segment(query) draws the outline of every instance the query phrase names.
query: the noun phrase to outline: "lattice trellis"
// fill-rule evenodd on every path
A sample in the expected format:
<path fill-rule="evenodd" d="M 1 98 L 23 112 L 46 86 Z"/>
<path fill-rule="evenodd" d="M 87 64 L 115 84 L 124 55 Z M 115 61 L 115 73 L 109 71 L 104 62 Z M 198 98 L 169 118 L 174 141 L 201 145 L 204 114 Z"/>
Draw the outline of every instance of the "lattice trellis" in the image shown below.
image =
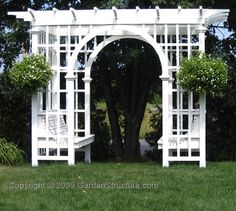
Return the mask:
<path fill-rule="evenodd" d="M 107 45 L 116 40 L 128 38 L 133 39 L 139 39 L 150 44 L 158 54 L 162 67 L 162 78 L 163 135 L 161 139 L 157 140 L 159 148 L 163 150 L 163 166 L 169 166 L 170 161 L 198 161 L 201 167 L 206 167 L 205 114 L 206 95 L 199 96 L 178 86 L 176 77 L 182 57 L 189 57 L 200 50 L 204 52 L 205 48 L 205 32 L 209 24 L 225 21 L 228 15 L 228 10 L 191 9 L 161 9 L 157 7 L 153 9 L 127 9 L 121 10 L 114 7 L 110 10 L 100 10 L 96 7 L 92 10 L 69 10 L 35 11 L 31 9 L 25 12 L 9 12 L 9 14 L 31 22 L 32 46 L 32 53 L 44 55 L 54 70 L 54 76 L 45 91 L 32 98 L 32 165 L 37 166 L 39 160 L 67 160 L 70 165 L 75 163 L 75 149 L 85 151 L 85 160 L 90 162 L 90 145 L 93 141 L 93 136 L 90 131 L 90 75 L 92 64 L 99 52 Z"/>

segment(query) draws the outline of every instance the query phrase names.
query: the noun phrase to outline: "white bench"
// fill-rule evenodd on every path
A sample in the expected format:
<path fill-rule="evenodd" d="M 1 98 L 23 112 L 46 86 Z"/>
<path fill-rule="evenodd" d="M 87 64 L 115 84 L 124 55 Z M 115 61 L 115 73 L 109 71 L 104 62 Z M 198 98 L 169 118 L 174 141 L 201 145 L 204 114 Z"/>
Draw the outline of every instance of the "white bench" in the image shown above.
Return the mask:
<path fill-rule="evenodd" d="M 179 136 L 179 143 L 178 147 L 181 149 L 188 149 L 189 147 L 189 142 L 190 140 L 191 149 L 196 149 L 196 150 L 200 149 L 200 133 L 199 116 L 194 116 L 193 123 L 192 121 L 192 126 L 190 132 Z M 177 149 L 177 139 L 178 141 L 177 135 L 170 135 L 169 139 L 168 140 L 168 148 L 171 149 Z M 163 147 L 163 137 L 162 137 L 157 141 L 158 145 L 158 149 L 162 149 Z"/>
<path fill-rule="evenodd" d="M 38 134 L 37 147 L 42 150 L 40 154 L 45 154 L 46 150 L 43 150 L 47 148 L 50 149 L 56 149 L 58 148 L 63 149 L 67 149 L 68 147 L 68 128 L 65 122 L 63 115 L 59 115 L 59 126 L 58 128 L 57 115 L 55 114 L 49 114 L 48 117 L 48 127 L 46 127 L 46 115 L 39 116 L 38 127 Z M 90 135 L 82 137 L 76 136 L 74 136 L 74 149 L 79 149 L 88 145 L 94 142 L 94 134 L 90 134 Z"/>

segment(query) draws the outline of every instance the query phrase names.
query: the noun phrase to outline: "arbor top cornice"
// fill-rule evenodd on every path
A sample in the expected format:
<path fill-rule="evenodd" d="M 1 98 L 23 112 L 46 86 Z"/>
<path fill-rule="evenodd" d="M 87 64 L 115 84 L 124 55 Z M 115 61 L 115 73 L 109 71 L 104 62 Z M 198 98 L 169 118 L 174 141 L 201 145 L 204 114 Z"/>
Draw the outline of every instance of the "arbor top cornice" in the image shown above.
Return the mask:
<path fill-rule="evenodd" d="M 154 9 L 141 9 L 137 6 L 136 9 L 118 9 L 114 7 L 111 9 L 101 9 L 95 8 L 91 10 L 76 10 L 72 8 L 69 10 L 59 10 L 54 8 L 53 10 L 39 11 L 28 9 L 28 11 L 8 12 L 9 15 L 13 15 L 17 18 L 26 21 L 31 22 L 33 26 L 56 25 L 104 25 L 143 24 L 202 24 L 206 26 L 215 23 L 226 21 L 228 16 L 229 10 L 227 9 L 202 9 L 202 6 L 198 9 L 181 9 L 180 7 L 176 9 L 160 9 L 158 6 Z"/>

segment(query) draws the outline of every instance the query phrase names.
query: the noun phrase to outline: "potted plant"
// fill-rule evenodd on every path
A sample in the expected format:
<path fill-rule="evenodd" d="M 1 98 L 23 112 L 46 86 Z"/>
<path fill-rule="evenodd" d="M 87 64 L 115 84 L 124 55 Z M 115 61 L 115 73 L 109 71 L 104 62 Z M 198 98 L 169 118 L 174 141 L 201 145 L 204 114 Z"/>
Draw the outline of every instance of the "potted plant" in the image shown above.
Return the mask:
<path fill-rule="evenodd" d="M 16 85 L 19 89 L 23 91 L 29 95 L 33 95 L 38 91 L 44 89 L 53 76 L 53 72 L 51 68 L 44 57 L 40 55 L 32 55 L 28 56 L 24 56 L 22 61 L 18 63 L 13 64 L 9 74 L 12 81 L 14 85 Z"/>
<path fill-rule="evenodd" d="M 227 65 L 219 58 L 214 58 L 203 53 L 201 54 L 199 53 L 189 59 L 186 58 L 182 59 L 179 71 L 177 75 L 177 79 L 180 86 L 185 89 L 192 91 L 199 94 L 205 93 L 209 94 L 213 96 L 218 95 L 225 86 L 226 86 L 228 78 L 228 72 Z"/>

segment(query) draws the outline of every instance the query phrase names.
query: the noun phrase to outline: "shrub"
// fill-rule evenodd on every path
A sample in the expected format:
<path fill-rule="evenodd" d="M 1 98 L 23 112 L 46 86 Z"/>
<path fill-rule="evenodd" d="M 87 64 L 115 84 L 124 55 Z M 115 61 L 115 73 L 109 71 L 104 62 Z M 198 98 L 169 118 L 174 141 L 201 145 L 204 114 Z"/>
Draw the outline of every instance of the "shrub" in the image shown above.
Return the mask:
<path fill-rule="evenodd" d="M 201 54 L 197 54 L 189 59 L 185 58 L 181 61 L 180 70 L 177 76 L 179 84 L 182 88 L 187 89 L 199 94 L 205 93 L 205 92 L 213 96 L 219 94 L 224 87 L 225 87 L 227 83 L 228 73 L 226 64 L 219 58 L 212 58 L 204 54 L 200 55 Z"/>
<path fill-rule="evenodd" d="M 110 141 L 111 141 L 111 137 L 109 131 L 109 126 L 105 120 L 106 116 L 106 110 L 101 109 L 97 108 L 94 109 L 92 105 L 91 119 L 93 119 L 93 121 L 91 123 L 91 130 L 93 134 L 96 134 L 94 143 L 92 144 L 91 151 L 92 156 L 93 160 L 98 161 L 104 161 L 109 159 L 112 157 Z"/>
<path fill-rule="evenodd" d="M 150 125 L 152 129 L 152 131 L 146 134 L 145 137 L 145 141 L 150 145 L 151 149 L 146 151 L 146 153 L 145 154 L 148 159 L 156 161 L 161 161 L 162 157 L 162 151 L 158 149 L 158 145 L 157 141 L 161 138 L 162 134 L 162 112 L 159 106 L 156 106 L 160 109 L 157 111 L 152 112 L 152 115 L 150 121 Z"/>
<path fill-rule="evenodd" d="M 21 62 L 19 63 L 15 63 L 11 69 L 10 74 L 10 78 L 11 78 L 14 85 L 18 87 L 29 95 L 33 95 L 34 94 L 39 90 L 44 88 L 47 86 L 48 82 L 52 77 L 53 73 L 49 65 L 44 57 L 40 55 L 31 55 L 29 56 L 25 56 Z"/>
<path fill-rule="evenodd" d="M 4 138 L 0 138 L 0 163 L 7 165 L 10 165 L 22 162 L 24 159 L 23 154 L 25 153 L 22 150 L 18 148 L 18 146 L 13 143 L 7 142 L 8 141 Z"/>

